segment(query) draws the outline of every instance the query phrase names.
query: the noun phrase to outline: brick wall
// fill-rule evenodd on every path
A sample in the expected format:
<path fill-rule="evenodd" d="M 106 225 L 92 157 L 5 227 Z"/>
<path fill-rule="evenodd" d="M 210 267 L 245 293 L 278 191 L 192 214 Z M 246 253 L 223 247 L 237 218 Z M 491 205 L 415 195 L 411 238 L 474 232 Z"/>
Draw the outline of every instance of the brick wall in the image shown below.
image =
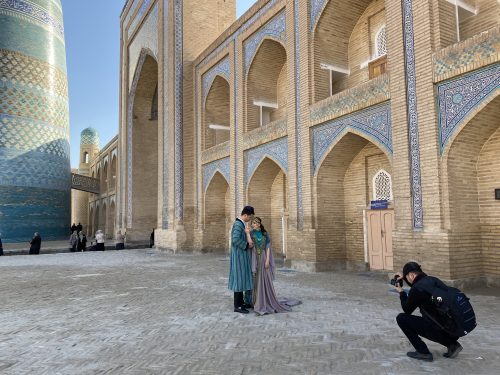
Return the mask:
<path fill-rule="evenodd" d="M 132 213 L 132 230 L 127 231 L 127 239 L 133 241 L 147 241 L 153 228 L 157 228 L 158 182 L 158 120 L 151 120 L 151 107 L 154 93 L 157 83 L 158 70 L 156 61 L 148 56 L 143 66 L 136 91 L 133 109 L 133 128 L 132 132 L 133 146 L 132 154 L 133 158 Z"/>
<path fill-rule="evenodd" d="M 212 124 L 230 126 L 230 88 L 228 82 L 219 76 L 217 76 L 214 81 L 207 96 L 205 104 L 204 121 L 204 149 L 207 149 L 221 143 L 225 142 L 229 140 L 229 131 L 209 129 L 209 125 Z"/>
<path fill-rule="evenodd" d="M 209 185 L 205 194 L 204 226 L 203 231 L 203 249 L 210 251 L 216 250 L 221 251 L 226 251 L 228 246 L 228 233 L 230 229 L 231 222 L 229 192 L 229 186 L 227 182 L 221 174 L 217 172 Z"/>
<path fill-rule="evenodd" d="M 287 58 L 285 50 L 282 45 L 277 42 L 267 39 L 261 45 L 249 69 L 246 88 L 246 131 L 250 131 L 260 126 L 260 116 L 259 107 L 254 105 L 254 101 L 261 101 L 273 103 L 277 103 L 281 106 L 271 114 L 271 121 L 277 120 L 285 115 L 286 111 L 286 95 L 284 95 L 286 88 L 286 66 Z"/>

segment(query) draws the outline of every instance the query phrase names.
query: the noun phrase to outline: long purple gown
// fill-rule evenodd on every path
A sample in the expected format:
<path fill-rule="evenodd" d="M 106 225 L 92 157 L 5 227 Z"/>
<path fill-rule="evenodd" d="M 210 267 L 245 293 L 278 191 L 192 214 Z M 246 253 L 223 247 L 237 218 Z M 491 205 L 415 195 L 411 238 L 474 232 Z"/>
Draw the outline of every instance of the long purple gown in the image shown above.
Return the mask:
<path fill-rule="evenodd" d="M 255 246 L 251 249 L 252 263 L 252 272 L 255 276 L 253 298 L 254 311 L 260 315 L 275 313 L 286 312 L 291 311 L 291 306 L 300 304 L 300 300 L 282 299 L 278 300 L 274 287 L 273 282 L 275 278 L 274 271 L 274 261 L 270 244 L 269 234 L 263 235 L 260 230 L 254 230 L 250 233 Z M 269 268 L 265 269 L 266 253 L 267 249 L 270 255 Z"/>

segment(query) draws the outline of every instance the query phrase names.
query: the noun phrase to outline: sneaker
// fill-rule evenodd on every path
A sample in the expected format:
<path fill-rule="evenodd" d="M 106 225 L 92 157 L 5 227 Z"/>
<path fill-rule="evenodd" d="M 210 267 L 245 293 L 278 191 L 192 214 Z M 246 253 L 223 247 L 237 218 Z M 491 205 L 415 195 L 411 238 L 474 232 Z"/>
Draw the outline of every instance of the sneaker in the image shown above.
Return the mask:
<path fill-rule="evenodd" d="M 408 357 L 420 360 L 431 362 L 433 361 L 433 357 L 432 353 L 422 353 L 418 352 L 414 351 L 416 352 L 407 352 L 407 355 Z"/>
<path fill-rule="evenodd" d="M 463 348 L 460 343 L 456 342 L 447 347 L 448 351 L 442 355 L 445 357 L 448 358 L 453 358 L 457 357 L 459 353 Z"/>
<path fill-rule="evenodd" d="M 253 309 L 253 305 L 244 303 L 242 307 L 248 309 L 250 308 Z"/>
<path fill-rule="evenodd" d="M 234 312 L 246 314 L 250 313 L 249 312 L 246 308 L 242 307 L 237 307 L 239 308 L 234 308 Z"/>

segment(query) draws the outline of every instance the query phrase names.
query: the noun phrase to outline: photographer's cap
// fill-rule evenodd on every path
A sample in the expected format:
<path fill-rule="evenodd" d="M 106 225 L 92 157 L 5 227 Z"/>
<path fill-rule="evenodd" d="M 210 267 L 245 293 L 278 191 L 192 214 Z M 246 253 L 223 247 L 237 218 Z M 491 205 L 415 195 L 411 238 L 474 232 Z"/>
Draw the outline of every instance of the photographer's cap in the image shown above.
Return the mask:
<path fill-rule="evenodd" d="M 406 276 L 411 272 L 422 272 L 421 266 L 417 263 L 412 261 L 407 263 L 406 263 L 403 268 L 403 278 L 407 279 L 406 278 Z"/>

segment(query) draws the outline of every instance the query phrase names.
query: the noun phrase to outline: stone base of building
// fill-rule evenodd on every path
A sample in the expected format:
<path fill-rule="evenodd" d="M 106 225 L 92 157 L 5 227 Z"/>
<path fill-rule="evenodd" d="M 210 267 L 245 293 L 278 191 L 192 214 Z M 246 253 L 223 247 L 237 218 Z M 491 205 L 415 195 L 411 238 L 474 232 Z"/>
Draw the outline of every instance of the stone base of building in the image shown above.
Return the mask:
<path fill-rule="evenodd" d="M 187 236 L 183 226 L 179 224 L 175 229 L 171 230 L 172 229 L 159 229 L 155 230 L 155 248 L 159 250 L 172 252 L 175 253 L 181 250 L 181 249 L 185 249 L 185 245 L 187 241 Z"/>
<path fill-rule="evenodd" d="M 369 269 L 368 264 L 364 262 L 348 261 L 344 260 L 326 261 L 311 261 L 296 259 L 285 259 L 285 266 L 294 269 L 305 272 L 318 272 L 341 271 L 351 271 L 353 272 L 366 271 Z"/>

